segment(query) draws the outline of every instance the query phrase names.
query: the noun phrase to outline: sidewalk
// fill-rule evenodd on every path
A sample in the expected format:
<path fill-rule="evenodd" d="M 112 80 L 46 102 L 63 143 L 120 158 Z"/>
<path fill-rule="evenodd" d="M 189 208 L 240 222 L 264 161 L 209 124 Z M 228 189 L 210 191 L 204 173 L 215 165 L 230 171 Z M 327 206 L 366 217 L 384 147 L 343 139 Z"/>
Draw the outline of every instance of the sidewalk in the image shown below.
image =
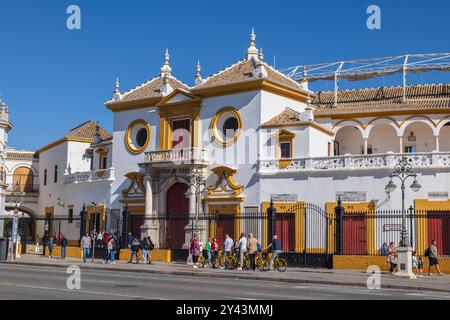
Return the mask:
<path fill-rule="evenodd" d="M 117 261 L 116 265 L 104 264 L 99 260 L 83 264 L 81 259 L 71 258 L 64 260 L 57 258 L 50 258 L 39 255 L 28 254 L 13 262 L 7 261 L 0 263 L 9 264 L 28 265 L 65 268 L 71 265 L 78 265 L 81 269 L 88 270 L 103 270 L 127 272 L 134 272 L 173 275 L 178 275 L 204 277 L 211 277 L 284 282 L 304 284 L 313 284 L 336 285 L 367 287 L 367 282 L 368 276 L 365 271 L 357 270 L 330 270 L 324 269 L 290 268 L 284 273 L 276 271 L 269 272 L 251 271 L 222 270 L 206 268 L 204 269 L 194 269 L 186 264 L 157 262 L 151 265 L 135 264 L 130 265 L 123 261 Z M 424 275 L 424 277 L 416 280 L 402 279 L 396 278 L 384 272 L 381 279 L 381 286 L 384 288 L 414 290 L 429 291 L 450 292 L 450 275 L 440 276 L 435 275 L 431 277 Z"/>

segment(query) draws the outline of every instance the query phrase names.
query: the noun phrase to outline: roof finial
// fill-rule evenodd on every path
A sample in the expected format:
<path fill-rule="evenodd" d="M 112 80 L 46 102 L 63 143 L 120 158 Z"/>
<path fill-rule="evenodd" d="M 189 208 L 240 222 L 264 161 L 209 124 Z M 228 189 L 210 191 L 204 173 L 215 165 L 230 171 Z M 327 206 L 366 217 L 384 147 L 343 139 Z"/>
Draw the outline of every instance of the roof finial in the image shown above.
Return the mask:
<path fill-rule="evenodd" d="M 264 57 L 263 50 L 261 47 L 259 50 L 259 55 L 258 53 L 259 60 L 263 61 Z"/>
<path fill-rule="evenodd" d="M 197 86 L 202 84 L 203 82 L 203 80 L 201 74 L 201 69 L 200 60 L 198 60 L 198 63 L 196 67 L 197 73 L 195 79 L 195 85 Z"/>
<path fill-rule="evenodd" d="M 122 96 L 119 89 L 120 87 L 120 83 L 118 78 L 116 78 L 115 87 L 115 89 L 113 95 L 113 100 L 116 101 L 121 100 Z"/>
<path fill-rule="evenodd" d="M 254 31 L 254 28 L 252 28 L 252 33 L 251 31 L 250 38 L 251 42 L 249 47 L 247 51 L 247 60 L 249 60 L 253 58 L 258 59 L 258 50 L 255 45 L 256 35 Z"/>
<path fill-rule="evenodd" d="M 165 62 L 162 68 L 161 69 L 161 77 L 168 76 L 170 76 L 172 71 L 170 64 L 170 58 L 169 51 L 170 50 L 166 49 L 164 57 L 165 57 Z"/>

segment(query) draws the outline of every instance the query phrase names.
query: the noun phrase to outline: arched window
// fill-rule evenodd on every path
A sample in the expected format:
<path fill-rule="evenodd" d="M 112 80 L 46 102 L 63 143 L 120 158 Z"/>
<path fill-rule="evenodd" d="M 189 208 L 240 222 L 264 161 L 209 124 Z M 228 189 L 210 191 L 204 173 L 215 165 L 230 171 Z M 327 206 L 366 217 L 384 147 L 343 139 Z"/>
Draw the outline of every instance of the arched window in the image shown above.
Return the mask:
<path fill-rule="evenodd" d="M 26 167 L 19 167 L 14 171 L 13 176 L 13 183 L 12 188 L 14 188 L 18 184 L 21 192 L 32 192 L 33 190 L 33 172 L 30 168 Z"/>

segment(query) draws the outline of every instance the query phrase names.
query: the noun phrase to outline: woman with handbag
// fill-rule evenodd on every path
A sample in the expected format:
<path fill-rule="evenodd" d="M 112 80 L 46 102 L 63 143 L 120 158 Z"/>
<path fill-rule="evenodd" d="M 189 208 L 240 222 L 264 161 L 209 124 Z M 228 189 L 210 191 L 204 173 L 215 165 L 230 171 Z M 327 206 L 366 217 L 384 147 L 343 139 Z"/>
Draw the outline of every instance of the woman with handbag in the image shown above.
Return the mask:
<path fill-rule="evenodd" d="M 397 267 L 398 261 L 398 255 L 397 250 L 395 246 L 394 242 L 390 242 L 388 249 L 388 253 L 387 262 L 390 263 L 390 273 L 392 274 L 394 273 L 394 269 Z"/>

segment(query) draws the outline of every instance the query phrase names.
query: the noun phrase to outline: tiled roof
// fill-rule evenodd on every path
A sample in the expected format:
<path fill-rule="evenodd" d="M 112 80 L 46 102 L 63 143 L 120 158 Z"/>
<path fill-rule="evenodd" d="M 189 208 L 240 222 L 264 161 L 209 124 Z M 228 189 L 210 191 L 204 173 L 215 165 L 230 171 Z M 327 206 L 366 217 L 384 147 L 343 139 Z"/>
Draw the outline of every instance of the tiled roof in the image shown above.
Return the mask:
<path fill-rule="evenodd" d="M 124 93 L 122 96 L 121 102 L 124 101 L 139 100 L 149 98 L 155 98 L 162 97 L 160 90 L 164 84 L 162 77 L 158 76 L 147 82 L 129 91 Z M 189 90 L 189 87 L 183 83 L 172 76 L 167 78 L 170 85 L 173 89 L 180 89 Z"/>
<path fill-rule="evenodd" d="M 64 135 L 65 138 L 70 139 L 86 139 L 93 140 L 97 132 L 97 124 L 95 121 L 89 120 L 91 121 L 86 122 L 75 128 L 71 129 L 68 133 Z M 108 131 L 101 127 L 100 128 L 99 132 L 102 139 L 107 139 L 111 137 L 111 135 Z"/>
<path fill-rule="evenodd" d="M 318 108 L 315 113 L 317 115 L 359 113 L 393 111 L 400 111 L 432 109 L 450 109 L 450 84 L 432 84 L 430 85 L 422 85 L 410 86 L 406 88 L 406 101 L 403 101 L 403 87 L 394 87 L 361 89 L 340 91 L 338 93 L 338 105 L 334 107 L 334 92 L 319 92 L 313 103 Z"/>
<path fill-rule="evenodd" d="M 255 68 L 251 60 L 242 60 L 213 75 L 206 79 L 203 84 L 195 87 L 195 89 L 200 89 L 214 87 L 218 87 L 230 84 L 243 83 L 258 80 L 253 74 Z M 266 80 L 294 90 L 302 91 L 299 84 L 276 70 L 264 62 L 263 65 L 267 72 L 267 76 Z"/>

